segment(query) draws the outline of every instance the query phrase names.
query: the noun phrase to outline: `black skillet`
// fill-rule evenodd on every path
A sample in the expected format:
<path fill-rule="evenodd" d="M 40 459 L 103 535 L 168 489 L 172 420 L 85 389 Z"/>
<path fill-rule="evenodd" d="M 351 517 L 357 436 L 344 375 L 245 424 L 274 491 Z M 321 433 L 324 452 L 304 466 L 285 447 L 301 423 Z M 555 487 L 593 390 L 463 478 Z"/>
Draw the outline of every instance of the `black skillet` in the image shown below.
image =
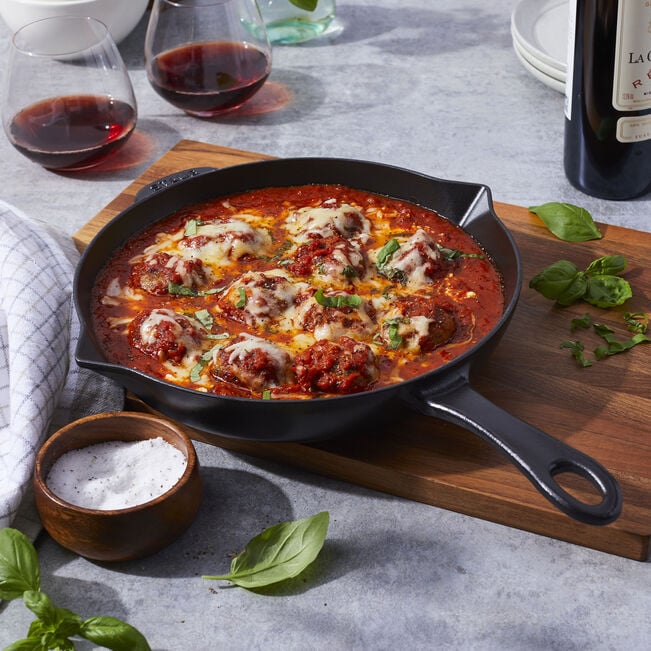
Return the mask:
<path fill-rule="evenodd" d="M 520 255 L 511 235 L 494 213 L 488 186 L 442 180 L 398 168 L 371 162 L 329 158 L 304 158 L 261 161 L 222 169 L 198 168 L 164 178 L 142 190 L 133 205 L 119 214 L 96 235 L 84 253 L 76 271 L 74 286 L 75 303 L 83 326 L 76 353 L 77 364 L 111 377 L 161 413 L 209 434 L 259 441 L 310 441 L 333 437 L 390 408 L 397 399 L 425 414 L 463 426 L 501 450 L 551 503 L 576 520 L 600 526 L 616 520 L 622 509 L 621 491 L 615 479 L 604 467 L 590 457 L 514 417 L 477 393 L 469 384 L 470 367 L 490 353 L 506 329 L 518 300 L 522 277 Z M 112 253 L 133 235 L 184 206 L 225 195 L 262 187 L 310 184 L 335 183 L 403 199 L 432 209 L 464 228 L 488 251 L 503 274 L 506 308 L 500 321 L 490 333 L 470 350 L 442 367 L 400 384 L 346 396 L 305 400 L 274 401 L 217 396 L 183 388 L 107 361 L 98 344 L 92 325 L 91 293 L 96 277 Z M 588 480 L 603 498 L 598 504 L 586 504 L 564 490 L 555 478 L 560 473 L 572 473 Z"/>

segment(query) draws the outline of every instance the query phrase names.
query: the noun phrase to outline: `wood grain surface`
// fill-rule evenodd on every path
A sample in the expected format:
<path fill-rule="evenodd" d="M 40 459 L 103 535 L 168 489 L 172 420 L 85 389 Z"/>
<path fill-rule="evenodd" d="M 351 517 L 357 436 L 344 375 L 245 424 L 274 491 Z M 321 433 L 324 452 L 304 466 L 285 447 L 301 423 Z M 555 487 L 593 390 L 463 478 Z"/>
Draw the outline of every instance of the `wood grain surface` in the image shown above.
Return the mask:
<path fill-rule="evenodd" d="M 499 406 L 599 461 L 616 477 L 622 489 L 624 504 L 622 515 L 613 523 L 603 528 L 582 524 L 557 511 L 500 453 L 474 435 L 458 427 L 403 409 L 385 426 L 342 436 L 320 444 L 256 443 L 223 438 L 187 428 L 193 438 L 256 457 L 275 460 L 366 487 L 632 559 L 648 560 L 651 524 L 651 345 L 643 344 L 630 351 L 593 364 L 591 368 L 580 368 L 559 342 L 572 338 L 581 339 L 589 352 L 603 341 L 590 331 L 570 333 L 570 320 L 587 312 L 626 339 L 623 312 L 651 312 L 651 234 L 600 224 L 604 239 L 583 243 L 565 243 L 552 236 L 537 218 L 525 208 L 497 202 L 494 210 L 511 230 L 522 253 L 525 280 L 518 306 L 507 332 L 490 359 L 473 373 L 472 385 Z M 614 253 L 624 254 L 630 264 L 626 274 L 635 295 L 621 309 L 601 310 L 583 303 L 561 309 L 528 287 L 529 278 L 559 258 L 569 260 L 582 268 L 595 258 Z M 273 157 L 183 140 L 146 171 L 73 236 L 79 249 L 83 249 L 103 225 L 131 204 L 138 190 L 162 177 L 198 166 L 221 167 Z M 565 485 L 587 501 L 591 495 L 585 486 Z M 149 409 L 131 397 L 130 408 Z"/>

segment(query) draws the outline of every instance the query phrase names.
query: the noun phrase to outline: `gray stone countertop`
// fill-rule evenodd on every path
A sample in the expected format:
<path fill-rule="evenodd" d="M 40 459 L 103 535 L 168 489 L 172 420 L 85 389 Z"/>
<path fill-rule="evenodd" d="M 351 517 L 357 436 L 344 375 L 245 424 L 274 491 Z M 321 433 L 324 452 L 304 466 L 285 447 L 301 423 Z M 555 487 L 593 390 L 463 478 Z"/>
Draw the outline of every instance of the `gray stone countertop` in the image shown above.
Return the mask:
<path fill-rule="evenodd" d="M 651 648 L 651 566 L 350 485 L 197 443 L 206 489 L 200 516 L 183 537 L 155 556 L 129 563 L 103 564 L 90 562 L 64 550 L 43 534 L 36 543 L 42 561 L 43 587 L 58 603 L 87 616 L 98 614 L 121 617 L 141 629 L 156 651 L 227 649 L 586 649 L 639 650 Z M 338 5 L 338 31 L 302 46 L 275 46 L 273 69 L 266 89 L 239 113 L 213 120 L 200 120 L 185 116 L 159 98 L 148 85 L 141 55 L 147 19 L 119 46 L 131 74 L 139 106 L 137 138 L 123 169 L 70 175 L 54 174 L 32 164 L 0 137 L 0 197 L 30 215 L 73 233 L 180 139 L 191 139 L 283 157 L 313 155 L 366 159 L 403 166 L 438 177 L 484 183 L 491 186 L 495 200 L 527 206 L 557 200 L 585 206 L 597 221 L 651 231 L 651 196 L 631 202 L 608 202 L 585 196 L 571 187 L 563 173 L 563 96 L 531 76 L 517 60 L 511 42 L 510 17 L 515 1 L 426 0 L 342 0 Z M 201 575 L 222 573 L 249 538 L 273 523 L 310 515 L 325 509 L 331 513 L 330 533 L 320 557 L 303 575 L 277 591 L 252 592 L 201 579 Z M 20 602 L 12 602 L 0 612 L 0 647 L 24 636 L 32 616 Z M 5 57 L 10 35 L 0 26 L 1 56 Z"/>

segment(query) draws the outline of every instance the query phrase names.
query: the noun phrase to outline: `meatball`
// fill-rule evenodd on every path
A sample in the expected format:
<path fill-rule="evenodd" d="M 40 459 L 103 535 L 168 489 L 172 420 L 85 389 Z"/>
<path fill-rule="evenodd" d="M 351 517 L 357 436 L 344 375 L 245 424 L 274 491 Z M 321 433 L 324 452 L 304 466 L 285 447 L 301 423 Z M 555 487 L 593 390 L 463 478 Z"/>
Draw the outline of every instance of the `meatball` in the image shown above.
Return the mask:
<path fill-rule="evenodd" d="M 128 337 L 132 346 L 162 363 L 168 361 L 178 364 L 182 362 L 185 356 L 191 354 L 199 354 L 201 341 L 205 333 L 201 325 L 182 314 L 175 313 L 172 309 L 156 309 L 140 312 L 131 322 L 128 327 Z"/>
<path fill-rule="evenodd" d="M 287 266 L 290 272 L 298 276 L 309 276 L 317 273 L 333 280 L 349 280 L 354 277 L 363 277 L 365 270 L 365 259 L 359 248 L 349 241 L 338 235 L 323 237 L 319 235 L 310 235 L 310 241 L 300 246 L 295 253 L 293 261 Z"/>
<path fill-rule="evenodd" d="M 247 272 L 235 281 L 231 285 L 220 297 L 218 304 L 223 314 L 235 321 L 252 325 L 259 325 L 280 318 L 293 303 L 298 289 L 296 284 L 281 276 L 259 272 Z"/>
<path fill-rule="evenodd" d="M 322 294 L 322 302 L 340 299 L 344 302 L 339 306 L 326 305 L 318 302 L 319 291 L 309 296 L 302 294 L 297 297 L 298 306 L 294 320 L 296 327 L 312 333 L 317 340 L 324 339 L 335 341 L 342 336 L 351 334 L 359 340 L 370 339 L 375 331 L 375 321 L 376 311 L 372 304 L 359 298 L 355 295 L 342 292 L 336 292 L 328 295 Z M 357 304 L 350 303 L 351 299 L 358 299 Z"/>
<path fill-rule="evenodd" d="M 217 379 L 242 386 L 257 391 L 278 387 L 289 382 L 291 378 L 290 369 L 291 358 L 287 352 L 278 346 L 264 339 L 250 335 L 240 335 L 229 345 L 216 351 L 211 372 Z"/>
<path fill-rule="evenodd" d="M 303 391 L 343 394 L 354 393 L 368 389 L 377 379 L 379 374 L 379 366 L 374 354 L 370 347 L 364 343 L 358 342 L 346 336 L 342 336 L 337 343 L 321 339 L 296 356 L 293 365 L 296 382 Z"/>
<path fill-rule="evenodd" d="M 384 260 L 378 260 L 378 271 L 392 280 L 397 280 L 406 285 L 417 286 L 425 286 L 431 283 L 434 279 L 442 276 L 448 271 L 449 265 L 442 256 L 435 242 L 430 235 L 420 228 L 417 232 L 404 242 L 398 245 L 397 241 L 393 240 L 397 248 Z"/>
<path fill-rule="evenodd" d="M 287 229 L 295 238 L 307 241 L 310 236 L 318 235 L 322 237 L 339 236 L 346 238 L 358 238 L 364 241 L 368 239 L 370 228 L 370 223 L 358 208 L 345 203 L 340 204 L 333 199 L 327 199 L 321 206 L 302 208 L 290 215 L 286 222 Z"/>
<path fill-rule="evenodd" d="M 454 314 L 454 310 L 451 306 L 442 304 L 438 297 L 411 295 L 398 298 L 393 306 L 385 315 L 380 331 L 380 339 L 386 347 L 395 349 L 403 347 L 413 352 L 428 352 L 452 339 L 457 330 L 457 323 Z"/>
<path fill-rule="evenodd" d="M 135 264 L 131 271 L 129 282 L 130 286 L 142 289 L 150 294 L 159 295 L 167 294 L 170 283 L 186 287 L 195 290 L 206 284 L 207 278 L 202 262 L 197 259 L 183 259 L 164 252 L 160 252 L 151 255 Z"/>

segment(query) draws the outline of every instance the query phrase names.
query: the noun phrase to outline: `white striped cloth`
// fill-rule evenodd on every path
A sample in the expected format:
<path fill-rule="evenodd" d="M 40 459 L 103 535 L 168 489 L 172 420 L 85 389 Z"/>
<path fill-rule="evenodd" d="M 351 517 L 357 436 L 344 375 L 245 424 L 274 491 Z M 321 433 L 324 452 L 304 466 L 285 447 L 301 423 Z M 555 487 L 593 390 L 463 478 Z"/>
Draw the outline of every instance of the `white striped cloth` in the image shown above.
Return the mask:
<path fill-rule="evenodd" d="M 13 526 L 33 538 L 41 527 L 33 507 L 31 481 L 36 452 L 52 431 L 84 415 L 123 408 L 124 392 L 111 381 L 76 365 L 73 356 L 79 335 L 79 321 L 72 303 L 72 285 L 75 265 L 79 257 L 70 239 L 41 223 L 34 221 L 7 203 L 0 201 L 0 527 Z"/>

